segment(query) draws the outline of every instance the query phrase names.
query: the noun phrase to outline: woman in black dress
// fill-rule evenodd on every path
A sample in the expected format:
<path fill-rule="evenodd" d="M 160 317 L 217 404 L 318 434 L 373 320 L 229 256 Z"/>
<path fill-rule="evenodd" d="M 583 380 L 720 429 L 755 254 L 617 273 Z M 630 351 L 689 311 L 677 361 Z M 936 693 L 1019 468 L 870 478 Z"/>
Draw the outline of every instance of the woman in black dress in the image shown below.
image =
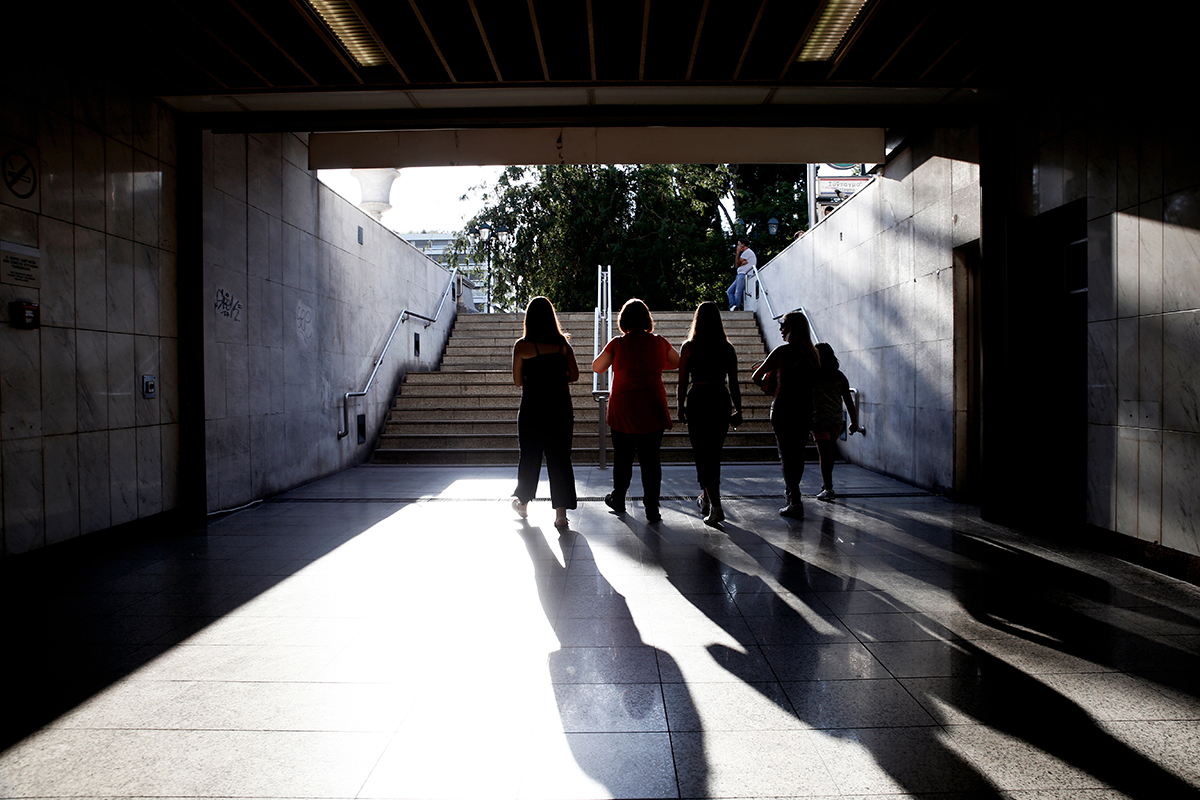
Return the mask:
<path fill-rule="evenodd" d="M 523 518 L 527 516 L 527 505 L 535 497 L 544 455 L 546 461 L 552 504 L 556 512 L 555 527 L 566 528 L 569 524 L 565 511 L 578 507 L 571 457 L 574 420 L 572 401 L 568 384 L 578 380 L 579 372 L 575 355 L 559 323 L 552 303 L 544 296 L 532 298 L 526 309 L 522 338 L 516 341 L 513 351 L 513 378 L 515 385 L 522 387 L 522 397 L 518 418 L 518 431 L 520 454 L 517 485 L 512 503 L 514 510 Z"/>
<path fill-rule="evenodd" d="M 694 456 L 701 493 L 697 500 L 706 524 L 714 525 L 725 519 L 719 490 L 722 447 L 731 424 L 736 427 L 741 422 L 741 398 L 737 375 L 737 355 L 724 330 L 719 307 L 714 302 L 704 302 L 696 309 L 688 339 L 681 345 L 678 390 L 678 419 L 687 425 Z"/>
<path fill-rule="evenodd" d="M 777 384 L 771 406 L 770 417 L 781 459 L 787 505 L 779 511 L 780 515 L 800 520 L 804 515 L 800 492 L 800 481 L 803 475 L 805 451 L 813 416 L 813 384 L 819 365 L 819 358 L 811 339 L 809 323 L 805 315 L 797 311 L 785 315 L 779 327 L 785 343 L 774 349 L 752 376 L 753 383 L 761 386 L 772 371 L 777 371 Z"/>

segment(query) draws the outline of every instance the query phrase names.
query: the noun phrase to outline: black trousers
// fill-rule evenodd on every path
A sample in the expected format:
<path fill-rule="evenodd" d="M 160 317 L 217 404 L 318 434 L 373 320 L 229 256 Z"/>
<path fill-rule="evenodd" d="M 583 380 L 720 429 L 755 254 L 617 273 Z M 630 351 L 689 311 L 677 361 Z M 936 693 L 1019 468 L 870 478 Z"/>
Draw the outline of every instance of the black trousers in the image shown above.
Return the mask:
<path fill-rule="evenodd" d="M 732 404 L 728 391 L 724 385 L 694 385 L 688 389 L 685 404 L 689 437 L 696 466 L 698 483 L 702 489 L 715 489 L 719 487 L 723 444 L 728 434 L 732 410 Z"/>
<path fill-rule="evenodd" d="M 623 500 L 629 488 L 632 478 L 632 468 L 635 454 L 640 465 L 643 491 L 643 504 L 648 509 L 658 509 L 662 477 L 661 456 L 661 444 L 664 432 L 661 430 L 649 433 L 631 434 L 611 430 L 614 453 L 613 478 L 613 496 Z"/>
<path fill-rule="evenodd" d="M 800 502 L 800 482 L 804 472 L 806 446 L 812 422 L 812 408 L 790 409 L 777 409 L 773 404 L 771 412 L 771 423 L 775 434 L 782 467 L 786 496 L 789 504 Z"/>
<path fill-rule="evenodd" d="M 578 504 L 571 455 L 574 421 L 573 416 L 560 413 L 545 414 L 535 409 L 527 409 L 523 404 L 518 416 L 518 432 L 520 453 L 517 486 L 513 494 L 524 504 L 535 498 L 543 459 L 545 458 L 550 488 L 552 507 L 575 509 Z"/>

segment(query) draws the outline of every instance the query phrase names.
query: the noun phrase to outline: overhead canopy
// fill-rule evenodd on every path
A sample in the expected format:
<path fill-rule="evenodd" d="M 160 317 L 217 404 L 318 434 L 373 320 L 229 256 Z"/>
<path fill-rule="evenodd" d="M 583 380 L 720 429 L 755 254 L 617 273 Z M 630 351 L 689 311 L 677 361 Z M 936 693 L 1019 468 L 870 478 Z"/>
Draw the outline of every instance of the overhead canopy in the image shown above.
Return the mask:
<path fill-rule="evenodd" d="M 817 161 L 880 162 L 884 160 L 884 131 L 878 128 L 671 128 L 593 127 L 589 128 L 504 128 L 426 131 L 402 131 L 312 134 L 309 141 L 309 169 L 318 169 L 460 165 L 712 163 L 809 163 Z"/>

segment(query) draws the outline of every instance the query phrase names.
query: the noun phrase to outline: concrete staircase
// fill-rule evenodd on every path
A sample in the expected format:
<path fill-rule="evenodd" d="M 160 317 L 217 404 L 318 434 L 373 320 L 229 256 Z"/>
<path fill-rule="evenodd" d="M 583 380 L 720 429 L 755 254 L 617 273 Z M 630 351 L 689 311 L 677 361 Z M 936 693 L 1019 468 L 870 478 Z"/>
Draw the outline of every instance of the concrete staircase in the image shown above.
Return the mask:
<path fill-rule="evenodd" d="M 515 466 L 518 460 L 517 419 L 521 390 L 512 383 L 511 356 L 513 343 L 521 334 L 523 314 L 459 315 L 438 372 L 410 373 L 396 401 L 374 455 L 374 463 L 413 464 L 499 464 Z M 778 460 L 769 420 L 770 399 L 748 380 L 753 364 L 765 357 L 765 347 L 752 312 L 724 312 L 723 319 L 727 333 L 738 354 L 745 423 L 725 440 L 724 461 L 763 462 Z M 571 335 L 581 371 L 580 380 L 572 386 L 576 420 L 572 460 L 577 464 L 597 464 L 599 457 L 599 405 L 591 396 L 592 312 L 559 314 L 561 324 Z M 668 338 L 678 349 L 688 334 L 692 312 L 655 312 L 656 332 Z M 693 459 L 685 427 L 678 423 L 663 436 L 663 462 L 689 462 Z M 674 419 L 678 372 L 666 372 L 663 377 Z M 612 452 L 609 438 L 607 459 L 611 465 Z"/>

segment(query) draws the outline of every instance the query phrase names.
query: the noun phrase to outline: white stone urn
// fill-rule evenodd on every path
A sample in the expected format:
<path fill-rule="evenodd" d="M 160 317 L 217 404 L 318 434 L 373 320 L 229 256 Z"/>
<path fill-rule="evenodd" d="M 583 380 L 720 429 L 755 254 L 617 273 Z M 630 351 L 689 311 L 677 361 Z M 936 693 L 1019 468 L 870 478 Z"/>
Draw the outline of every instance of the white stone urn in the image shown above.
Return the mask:
<path fill-rule="evenodd" d="M 392 184 L 399 175 L 399 170 L 392 168 L 372 168 L 370 169 L 353 169 L 351 173 L 360 183 L 362 199 L 359 207 L 379 222 L 384 213 L 392 208 L 390 201 L 390 195 Z"/>

